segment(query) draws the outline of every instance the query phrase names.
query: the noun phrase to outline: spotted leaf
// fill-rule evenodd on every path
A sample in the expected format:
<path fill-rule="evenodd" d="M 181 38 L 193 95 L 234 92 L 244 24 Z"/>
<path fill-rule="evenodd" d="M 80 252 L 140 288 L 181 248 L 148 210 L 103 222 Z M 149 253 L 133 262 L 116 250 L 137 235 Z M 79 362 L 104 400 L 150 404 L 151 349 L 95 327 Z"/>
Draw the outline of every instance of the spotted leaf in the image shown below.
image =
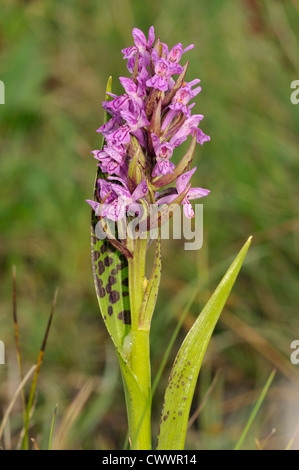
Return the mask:
<path fill-rule="evenodd" d="M 95 286 L 97 296 L 101 313 L 107 329 L 122 360 L 126 363 L 128 359 L 130 342 L 129 339 L 131 319 L 128 283 L 128 265 L 126 257 L 107 239 L 102 240 L 96 237 L 96 226 L 99 220 L 93 210 L 92 212 L 91 229 L 91 245 L 92 263 Z M 100 169 L 98 168 L 95 182 L 94 195 L 93 199 L 97 201 L 96 188 L 96 183 L 98 178 L 103 176 Z M 107 92 L 111 92 L 111 76 L 108 81 L 106 92 L 106 100 L 111 99 Z M 107 122 L 109 116 L 105 115 L 104 122 Z"/>
<path fill-rule="evenodd" d="M 158 439 L 157 450 L 180 450 L 184 448 L 185 439 L 187 428 L 190 409 L 196 384 L 202 361 L 214 329 L 223 308 L 233 286 L 246 255 L 251 242 L 251 237 L 250 237 L 237 256 L 208 302 L 187 335 L 175 359 L 170 375 L 165 395 L 161 419 Z"/>

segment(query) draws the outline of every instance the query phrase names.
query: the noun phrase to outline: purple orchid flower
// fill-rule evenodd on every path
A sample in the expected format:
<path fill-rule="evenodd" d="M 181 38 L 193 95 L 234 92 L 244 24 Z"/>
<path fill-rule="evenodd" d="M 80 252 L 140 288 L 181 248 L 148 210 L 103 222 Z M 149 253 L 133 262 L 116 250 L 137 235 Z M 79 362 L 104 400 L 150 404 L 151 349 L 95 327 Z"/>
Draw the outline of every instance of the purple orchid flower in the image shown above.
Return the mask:
<path fill-rule="evenodd" d="M 201 90 L 200 86 L 192 90 L 192 87 L 200 82 L 200 79 L 196 79 L 191 82 L 184 82 L 182 86 L 176 93 L 169 106 L 169 110 L 165 117 L 165 118 L 162 124 L 162 130 L 165 130 L 170 124 L 175 117 L 181 112 L 188 118 L 192 117 L 191 116 L 191 109 L 194 107 L 195 103 L 189 106 L 187 106 L 190 100 L 194 98 Z"/>
<path fill-rule="evenodd" d="M 104 137 L 109 134 L 117 130 L 119 126 L 121 123 L 121 118 L 119 117 L 115 117 L 111 119 L 106 123 L 96 130 L 101 133 L 102 133 Z"/>
<path fill-rule="evenodd" d="M 185 173 L 178 178 L 176 184 L 176 193 L 162 197 L 156 201 L 158 205 L 165 203 L 169 204 L 175 200 L 179 194 L 183 193 L 186 189 L 192 176 L 198 167 L 194 167 L 193 169 Z M 183 206 L 184 214 L 189 218 L 194 218 L 194 212 L 190 200 L 197 199 L 207 196 L 210 192 L 208 189 L 198 188 L 190 188 L 182 202 Z"/>
<path fill-rule="evenodd" d="M 136 55 L 139 53 L 139 60 L 142 64 L 142 66 L 146 68 L 150 63 L 150 54 L 149 50 L 152 46 L 155 39 L 155 35 L 154 29 L 153 25 L 149 30 L 148 35 L 148 42 L 143 32 L 137 28 L 134 28 L 132 34 L 134 41 L 135 45 L 121 50 L 124 55 L 124 59 L 128 59 L 127 67 L 130 72 L 133 73 Z"/>
<path fill-rule="evenodd" d="M 184 193 L 196 168 L 178 177 L 174 175 L 175 166 L 171 161 L 174 149 L 187 140 L 189 135 L 196 136 L 196 142 L 202 145 L 211 139 L 198 126 L 204 116 L 200 114 L 191 115 L 194 104 L 192 100 L 201 90 L 199 78 L 181 84 L 172 97 L 171 102 L 164 106 L 165 93 L 171 91 L 175 83 L 173 76 L 182 72 L 183 68 L 180 63 L 183 54 L 194 48 L 192 44 L 185 48 L 179 43 L 169 49 L 168 45 L 158 40 L 154 46 L 155 37 L 154 28 L 150 27 L 147 39 L 141 30 L 133 28 L 134 45 L 123 50 L 124 58 L 128 60 L 127 66 L 132 75 L 128 78 L 124 77 L 118 78 L 125 92 L 119 96 L 109 92 L 111 99 L 103 102 L 103 107 L 112 118 L 97 130 L 102 133 L 106 143 L 102 150 L 93 150 L 93 154 L 106 178 L 98 178 L 96 201 L 86 201 L 102 216 L 115 221 L 121 219 L 127 210 L 140 199 L 144 198 L 151 187 L 153 191 L 162 189 L 156 200 L 158 205 L 171 202 L 180 194 Z M 182 203 L 187 217 L 193 217 L 194 215 L 190 200 L 206 196 L 210 191 L 200 188 L 190 188 Z M 142 147 L 142 163 L 131 156 L 134 146 L 129 146 L 132 134 L 137 138 L 137 145 Z M 163 191 L 162 185 L 171 180 L 176 180 L 176 187 L 168 188 Z M 153 168 L 150 175 L 145 167 L 144 160 L 149 168 Z M 128 188 L 137 187 L 132 193 Z M 162 178 L 172 173 L 170 178 Z M 130 174 L 130 186 L 128 182 L 128 174 Z"/>
<path fill-rule="evenodd" d="M 205 135 L 198 127 L 199 123 L 204 117 L 203 115 L 194 115 L 187 119 L 186 119 L 182 126 L 170 140 L 170 144 L 176 147 L 180 145 L 187 140 L 188 136 L 192 134 L 196 133 L 197 138 L 197 142 L 203 145 L 203 143 L 210 140 L 210 136 Z"/>
<path fill-rule="evenodd" d="M 141 81 L 139 81 L 135 85 L 134 81 L 125 77 L 119 77 L 119 79 L 128 96 L 134 101 L 140 109 L 144 109 L 144 100 L 142 99 L 146 94 L 146 88 L 144 84 L 143 85 Z"/>
<path fill-rule="evenodd" d="M 111 204 L 117 196 L 117 195 L 113 190 L 112 183 L 109 182 L 101 178 L 100 177 L 97 181 L 97 193 L 100 200 L 103 201 L 105 198 L 105 204 Z M 95 212 L 97 216 L 102 216 L 102 211 L 101 209 L 102 203 L 87 199 L 86 201 L 92 208 Z"/>
<path fill-rule="evenodd" d="M 110 115 L 114 116 L 118 115 L 118 117 L 121 110 L 125 110 L 128 108 L 129 104 L 130 98 L 127 93 L 122 95 L 118 96 L 113 100 L 110 100 L 102 102 L 103 107 Z"/>
<path fill-rule="evenodd" d="M 124 110 L 120 110 L 120 117 L 126 121 L 125 125 L 122 125 L 112 132 L 104 134 L 106 140 L 109 146 L 122 145 L 130 143 L 130 133 L 134 134 L 140 141 L 141 145 L 144 145 L 144 137 L 141 128 L 149 125 L 150 124 L 146 116 L 145 111 L 140 109 L 135 102 L 129 100 L 127 108 Z"/>
<path fill-rule="evenodd" d="M 94 157 L 99 161 L 98 167 L 99 165 L 103 173 L 107 173 L 111 175 L 115 174 L 121 177 L 125 177 L 127 173 L 127 166 L 122 148 L 122 146 L 114 147 L 104 146 L 102 150 L 93 150 Z"/>
<path fill-rule="evenodd" d="M 163 53 L 167 59 L 171 62 L 175 63 L 179 63 L 182 57 L 183 53 L 187 52 L 195 47 L 194 44 L 192 44 L 188 46 L 184 49 L 181 43 L 177 43 L 169 52 L 168 46 L 165 44 L 163 44 Z"/>
<path fill-rule="evenodd" d="M 151 136 L 154 149 L 156 156 L 156 164 L 154 168 L 152 173 L 152 177 L 160 176 L 161 175 L 165 175 L 169 173 L 173 173 L 175 166 L 172 162 L 169 161 L 173 153 L 174 147 L 168 142 L 163 142 L 162 144 L 156 134 L 152 133 Z"/>
<path fill-rule="evenodd" d="M 160 58 L 156 61 L 155 66 L 155 75 L 146 82 L 147 87 L 152 87 L 161 91 L 162 91 L 166 92 L 167 91 L 169 87 L 168 83 L 170 78 L 172 74 L 173 73 L 169 62 L 164 58 Z"/>
<path fill-rule="evenodd" d="M 187 104 L 203 89 L 199 86 L 192 90 L 192 87 L 200 83 L 200 79 L 196 79 L 188 83 L 186 81 L 182 86 L 176 93 L 169 107 L 171 109 L 178 112 L 183 112 L 188 118 L 191 117 L 190 109 L 195 105 L 187 107 Z"/>
<path fill-rule="evenodd" d="M 117 221 L 122 219 L 125 215 L 127 210 L 137 201 L 143 198 L 149 192 L 148 186 L 146 180 L 141 181 L 133 192 L 132 195 L 125 181 L 118 179 L 122 184 L 124 186 L 118 185 L 120 184 L 111 183 L 111 188 L 112 186 L 114 192 L 118 197 L 112 201 L 112 203 L 103 204 L 103 208 L 101 212 L 101 215 L 113 221 Z M 136 213 L 136 210 L 133 211 Z"/>

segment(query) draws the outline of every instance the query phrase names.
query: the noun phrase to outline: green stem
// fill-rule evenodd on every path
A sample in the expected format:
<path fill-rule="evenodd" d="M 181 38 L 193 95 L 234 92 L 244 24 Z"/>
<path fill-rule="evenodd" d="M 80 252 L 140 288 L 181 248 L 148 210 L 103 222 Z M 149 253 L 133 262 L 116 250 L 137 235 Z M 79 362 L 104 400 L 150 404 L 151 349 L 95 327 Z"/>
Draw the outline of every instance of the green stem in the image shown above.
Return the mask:
<path fill-rule="evenodd" d="M 131 405 L 128 411 L 129 430 L 132 450 L 147 450 L 151 449 L 151 385 L 150 362 L 149 329 L 140 328 L 139 317 L 144 294 L 145 267 L 147 240 L 136 239 L 130 242 L 135 244 L 133 248 L 134 258 L 128 261 L 129 275 L 129 284 L 131 315 L 131 323 L 132 345 L 130 360 L 130 367 L 132 372 L 135 376 L 140 389 L 140 396 L 131 396 Z"/>

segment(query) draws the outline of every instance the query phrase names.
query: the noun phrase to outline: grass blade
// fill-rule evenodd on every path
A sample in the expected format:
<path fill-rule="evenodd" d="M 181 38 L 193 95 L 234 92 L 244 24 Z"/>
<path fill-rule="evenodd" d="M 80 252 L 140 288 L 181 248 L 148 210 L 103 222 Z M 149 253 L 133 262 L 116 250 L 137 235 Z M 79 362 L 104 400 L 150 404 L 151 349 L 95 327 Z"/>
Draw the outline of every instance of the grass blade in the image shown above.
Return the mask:
<path fill-rule="evenodd" d="M 19 328 L 17 310 L 17 296 L 16 273 L 16 268 L 17 267 L 13 266 L 12 271 L 13 294 L 13 314 L 14 332 L 17 354 L 18 365 L 19 369 L 20 379 L 22 381 L 24 377 L 23 372 L 23 368 L 21 351 L 20 342 Z M 23 415 L 24 424 L 25 424 L 26 410 L 26 402 L 25 391 L 23 388 L 21 392 Z"/>
<path fill-rule="evenodd" d="M 55 408 L 54 413 L 52 419 L 50 431 L 49 440 L 48 450 L 52 450 L 53 437 L 54 429 L 55 422 L 57 413 L 58 403 Z"/>
<path fill-rule="evenodd" d="M 244 430 L 237 443 L 234 450 L 240 450 L 240 449 L 249 430 L 262 404 L 273 380 L 276 372 L 276 370 L 273 370 L 270 375 L 257 401 L 252 411 Z"/>
<path fill-rule="evenodd" d="M 37 365 L 35 365 L 31 367 L 31 368 L 25 376 L 23 380 L 21 382 L 14 394 L 10 403 L 3 417 L 0 427 L 0 440 L 1 440 L 3 432 L 5 428 L 7 421 L 15 403 L 20 393 L 27 382 L 36 369 Z"/>
<path fill-rule="evenodd" d="M 24 434 L 22 446 L 22 450 L 27 450 L 29 447 L 28 432 L 32 406 L 33 404 L 36 388 L 38 378 L 43 359 L 49 333 L 56 305 L 57 297 L 58 293 L 58 289 L 56 289 L 53 300 L 50 314 L 47 326 L 38 358 L 37 363 L 30 390 L 29 395 L 26 412 L 25 422 L 24 429 Z"/>

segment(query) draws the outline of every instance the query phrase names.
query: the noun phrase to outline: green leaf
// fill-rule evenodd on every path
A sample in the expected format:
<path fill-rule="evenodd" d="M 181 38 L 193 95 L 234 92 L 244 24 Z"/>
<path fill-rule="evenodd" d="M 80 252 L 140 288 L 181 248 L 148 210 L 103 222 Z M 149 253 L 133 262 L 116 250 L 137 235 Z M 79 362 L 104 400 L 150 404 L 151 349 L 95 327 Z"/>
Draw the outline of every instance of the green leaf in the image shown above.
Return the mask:
<path fill-rule="evenodd" d="M 150 410 L 151 401 L 149 397 L 144 394 L 140 387 L 137 379 L 129 366 L 125 363 L 119 354 L 119 359 L 124 388 L 127 412 L 130 436 L 130 444 L 133 449 L 136 441 L 139 437 L 139 433 L 146 415 Z M 130 430 L 134 430 L 132 435 Z"/>
<path fill-rule="evenodd" d="M 131 321 L 128 285 L 128 265 L 126 257 L 113 245 L 113 241 L 103 240 L 96 237 L 96 226 L 99 220 L 93 210 L 92 212 L 91 229 L 91 247 L 93 274 L 96 292 L 101 313 L 107 329 L 118 352 L 125 363 L 128 358 L 128 354 L 127 347 Z M 105 99 L 108 100 L 112 98 L 106 93 L 111 92 L 112 77 L 109 77 L 107 84 Z M 98 169 L 95 182 L 94 191 L 94 200 L 97 200 L 96 195 L 96 189 L 97 179 L 102 176 L 101 170 Z M 104 119 L 105 124 L 109 118 L 109 115 L 105 112 Z M 102 146 L 104 145 L 104 140 Z"/>
<path fill-rule="evenodd" d="M 210 299 L 204 308 L 186 337 L 177 355 L 173 365 L 166 390 L 159 431 L 157 449 L 160 450 L 180 450 L 184 448 L 185 439 L 191 405 L 198 376 L 203 359 L 205 353 L 214 329 L 241 267 L 251 242 L 251 236 L 245 244 L 230 267 Z"/>
<path fill-rule="evenodd" d="M 117 350 L 122 356 L 123 360 L 126 362 L 128 358 L 127 347 L 127 337 L 131 329 L 131 323 L 130 306 L 128 284 L 128 270 L 127 261 L 124 255 L 117 250 L 106 240 L 100 240 L 95 235 L 95 222 L 93 216 L 92 229 L 92 262 L 95 287 L 99 305 L 102 316 L 108 331 Z"/>
<path fill-rule="evenodd" d="M 154 263 L 150 279 L 146 288 L 145 291 L 140 313 L 139 323 L 140 325 L 140 329 L 150 330 L 151 319 L 154 312 L 155 307 L 157 299 L 159 287 L 161 276 L 161 240 L 159 235 L 156 241 Z"/>

